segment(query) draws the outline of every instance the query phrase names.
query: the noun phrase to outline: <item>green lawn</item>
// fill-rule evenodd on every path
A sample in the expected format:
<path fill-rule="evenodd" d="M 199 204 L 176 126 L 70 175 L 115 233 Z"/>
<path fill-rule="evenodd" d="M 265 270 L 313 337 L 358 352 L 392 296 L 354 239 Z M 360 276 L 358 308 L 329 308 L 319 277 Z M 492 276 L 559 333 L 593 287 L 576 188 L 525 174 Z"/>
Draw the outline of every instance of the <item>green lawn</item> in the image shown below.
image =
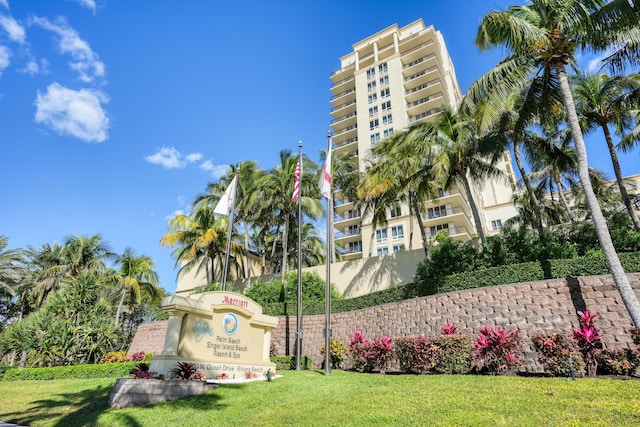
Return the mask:
<path fill-rule="evenodd" d="M 110 379 L 0 382 L 0 420 L 35 426 L 244 426 L 421 426 L 425 425 L 506 426 L 631 426 L 640 425 L 640 380 L 582 379 L 570 382 L 560 378 L 541 378 L 429 375 L 380 375 L 335 371 L 327 378 L 322 371 L 284 371 L 283 377 L 270 382 L 225 385 L 201 395 L 147 407 L 117 410 L 107 409 L 108 396 L 115 380 Z"/>

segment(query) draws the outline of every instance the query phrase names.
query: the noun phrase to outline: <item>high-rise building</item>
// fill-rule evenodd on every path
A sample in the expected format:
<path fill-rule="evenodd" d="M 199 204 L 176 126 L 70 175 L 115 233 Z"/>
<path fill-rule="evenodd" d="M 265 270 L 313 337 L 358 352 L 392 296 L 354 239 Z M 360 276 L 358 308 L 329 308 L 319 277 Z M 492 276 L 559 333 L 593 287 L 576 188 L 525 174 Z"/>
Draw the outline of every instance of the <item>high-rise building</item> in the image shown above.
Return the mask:
<path fill-rule="evenodd" d="M 357 157 L 361 171 L 371 160 L 371 147 L 396 132 L 406 129 L 416 122 L 434 120 L 437 116 L 436 109 L 444 104 L 456 108 L 462 98 L 451 59 L 448 54 L 442 34 L 432 26 L 426 27 L 421 19 L 403 27 L 393 25 L 354 44 L 353 51 L 340 58 L 340 69 L 331 74 L 331 109 L 334 149 L 336 155 L 351 154 Z M 373 257 L 421 247 L 421 237 L 418 226 L 410 215 L 408 206 L 400 204 L 387 212 L 387 223 L 373 229 L 370 219 L 363 217 L 353 201 L 347 199 L 341 191 L 337 191 L 335 211 L 335 239 L 345 249 L 344 260 Z M 477 233 L 466 194 L 461 188 L 441 192 L 439 198 L 429 202 L 422 213 L 422 221 L 428 235 L 433 236 L 443 229 L 455 240 L 471 240 Z M 498 165 L 505 173 L 506 178 L 475 183 L 473 191 L 487 235 L 497 233 L 503 222 L 517 213 L 512 202 L 515 181 L 509 153 L 505 152 Z"/>

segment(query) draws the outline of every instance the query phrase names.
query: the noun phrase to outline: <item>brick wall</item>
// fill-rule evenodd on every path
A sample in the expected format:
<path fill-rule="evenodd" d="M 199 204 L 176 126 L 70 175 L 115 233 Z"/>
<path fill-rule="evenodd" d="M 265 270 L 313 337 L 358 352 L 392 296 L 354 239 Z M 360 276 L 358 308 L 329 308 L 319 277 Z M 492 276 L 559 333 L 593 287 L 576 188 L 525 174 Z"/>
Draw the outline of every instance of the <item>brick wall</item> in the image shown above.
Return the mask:
<path fill-rule="evenodd" d="M 571 327 L 578 326 L 577 311 L 589 310 L 601 314 L 596 323 L 602 332 L 604 345 L 615 348 L 633 345 L 627 330 L 633 326 L 611 277 L 607 275 L 565 279 L 556 279 L 468 290 L 452 293 L 417 298 L 356 311 L 331 315 L 333 337 L 347 344 L 355 330 L 360 330 L 369 338 L 376 338 L 384 335 L 395 336 L 436 335 L 447 321 L 456 326 L 462 333 L 474 335 L 485 324 L 502 326 L 507 329 L 517 329 L 523 333 L 525 344 L 525 358 L 523 370 L 533 372 L 541 371 L 529 337 L 535 334 L 552 331 L 571 331 Z M 320 352 L 324 344 L 323 330 L 325 326 L 325 315 L 303 316 L 303 335 L 302 354 L 312 356 L 315 368 L 319 368 L 324 359 Z M 277 329 L 271 335 L 280 355 L 295 355 L 296 312 L 288 316 L 280 316 Z M 628 275 L 636 294 L 640 295 L 640 272 Z"/>

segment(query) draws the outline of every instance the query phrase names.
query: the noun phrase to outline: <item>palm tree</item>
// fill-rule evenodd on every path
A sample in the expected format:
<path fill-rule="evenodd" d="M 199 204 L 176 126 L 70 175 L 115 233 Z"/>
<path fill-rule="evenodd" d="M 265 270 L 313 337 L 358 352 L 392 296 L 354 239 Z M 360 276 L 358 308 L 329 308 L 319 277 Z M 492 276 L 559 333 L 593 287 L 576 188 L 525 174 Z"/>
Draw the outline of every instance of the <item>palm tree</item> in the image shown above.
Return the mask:
<path fill-rule="evenodd" d="M 464 190 L 472 212 L 479 240 L 483 246 L 486 240 L 483 222 L 480 215 L 471 186 L 471 180 L 476 181 L 490 176 L 497 177 L 503 176 L 501 171 L 494 166 L 501 149 L 504 145 L 504 136 L 498 132 L 486 131 L 482 134 L 473 109 L 467 109 L 457 112 L 447 106 L 440 108 L 440 114 L 434 123 L 424 123 L 423 128 L 423 134 L 420 138 L 430 139 L 434 143 L 440 146 L 435 162 L 438 166 L 434 171 L 434 175 L 442 180 L 444 189 L 448 190 L 460 185 Z"/>
<path fill-rule="evenodd" d="M 251 194 L 249 203 L 256 208 L 256 215 L 260 218 L 270 217 L 275 218 L 276 234 L 282 230 L 280 241 L 282 245 L 282 258 L 281 269 L 282 273 L 286 272 L 288 265 L 288 242 L 292 219 L 297 213 L 297 202 L 292 200 L 294 185 L 294 174 L 298 160 L 298 155 L 294 154 L 289 150 L 281 150 L 280 155 L 280 163 L 266 174 L 256 181 L 255 191 Z M 301 178 L 301 213 L 312 219 L 320 219 L 323 210 L 319 200 L 319 189 L 317 183 L 317 165 L 304 156 L 303 161 L 303 172 Z M 274 239 L 273 244 L 272 255 L 275 255 L 278 239 Z"/>
<path fill-rule="evenodd" d="M 590 75 L 580 74 L 573 80 L 577 111 L 580 116 L 583 130 L 588 134 L 598 128 L 602 130 L 608 148 L 621 197 L 636 231 L 640 231 L 640 222 L 631 201 L 623 181 L 623 176 L 609 126 L 610 123 L 614 125 L 619 136 L 630 127 L 634 119 L 630 106 L 637 105 L 640 100 L 640 75 L 636 74 L 625 76 L 610 77 L 603 73 Z"/>
<path fill-rule="evenodd" d="M 205 207 L 213 208 L 235 176 L 238 176 L 238 181 L 236 199 L 234 220 L 240 224 L 243 235 L 243 248 L 245 259 L 245 277 L 250 280 L 251 276 L 250 249 L 250 234 L 258 219 L 256 215 L 257 208 L 251 204 L 251 195 L 255 189 L 256 183 L 266 173 L 258 167 L 258 163 L 254 161 L 246 161 L 230 165 L 230 172 L 216 183 L 211 182 L 207 184 L 208 192 L 199 196 L 194 200 L 193 205 L 195 210 L 201 209 Z"/>
<path fill-rule="evenodd" d="M 605 4 L 604 0 L 532 0 L 530 4 L 523 6 L 512 6 L 508 10 L 491 12 L 482 18 L 476 38 L 476 45 L 484 50 L 496 46 L 502 46 L 512 52 L 498 66 L 477 80 L 469 90 L 471 100 L 479 101 L 481 96 L 486 96 L 485 123 L 494 119 L 502 110 L 502 106 L 512 93 L 523 88 L 533 75 L 540 76 L 545 82 L 544 91 L 559 89 L 563 99 L 566 116 L 573 138 L 577 156 L 579 177 L 593 220 L 595 229 L 614 280 L 632 320 L 635 326 L 640 326 L 640 304 L 625 274 L 613 245 L 607 225 L 590 183 L 586 149 L 566 69 L 567 65 L 577 69 L 575 55 L 579 48 L 596 50 L 605 48 L 616 41 L 621 31 L 625 31 L 632 25 L 638 26 L 639 4 L 625 0 L 613 0 Z"/>
<path fill-rule="evenodd" d="M 0 296 L 5 295 L 12 297 L 16 295 L 16 286 L 21 282 L 24 277 L 25 272 L 24 267 L 25 260 L 23 251 L 18 249 L 6 249 L 8 245 L 8 238 L 3 235 L 0 235 Z"/>
<path fill-rule="evenodd" d="M 226 236 L 229 221 L 227 217 L 217 219 L 210 208 L 202 208 L 195 211 L 190 215 L 176 215 L 170 219 L 169 224 L 170 231 L 161 238 L 160 242 L 162 246 L 176 247 L 173 254 L 176 260 L 176 266 L 182 263 L 178 274 L 183 274 L 195 268 L 197 273 L 204 271 L 208 285 L 217 281 L 216 267 L 221 265 L 226 249 Z M 240 251 L 239 246 L 232 242 L 231 251 L 237 255 Z"/>
<path fill-rule="evenodd" d="M 413 126 L 403 132 L 396 133 L 375 146 L 372 154 L 376 161 L 366 170 L 366 177 L 359 189 L 359 196 L 362 202 L 363 210 L 372 215 L 372 233 L 375 232 L 376 224 L 386 223 L 386 209 L 395 206 L 400 202 L 408 202 L 411 213 L 416 216 L 419 225 L 425 257 L 429 257 L 429 244 L 421 213 L 423 204 L 427 201 L 437 197 L 438 190 L 442 185 L 433 174 L 435 153 L 439 149 L 428 139 L 423 138 L 425 124 L 421 123 Z M 414 240 L 410 237 L 410 243 Z"/>
<path fill-rule="evenodd" d="M 115 323 L 117 327 L 120 323 L 120 318 L 127 294 L 130 296 L 130 300 L 136 304 L 140 304 L 141 298 L 141 293 L 143 290 L 152 298 L 158 298 L 163 294 L 158 285 L 158 276 L 155 270 L 155 265 L 151 257 L 145 255 L 137 256 L 131 248 L 126 248 L 124 253 L 120 256 L 116 262 L 118 269 L 113 278 L 122 288 L 120 300 L 115 315 Z"/>

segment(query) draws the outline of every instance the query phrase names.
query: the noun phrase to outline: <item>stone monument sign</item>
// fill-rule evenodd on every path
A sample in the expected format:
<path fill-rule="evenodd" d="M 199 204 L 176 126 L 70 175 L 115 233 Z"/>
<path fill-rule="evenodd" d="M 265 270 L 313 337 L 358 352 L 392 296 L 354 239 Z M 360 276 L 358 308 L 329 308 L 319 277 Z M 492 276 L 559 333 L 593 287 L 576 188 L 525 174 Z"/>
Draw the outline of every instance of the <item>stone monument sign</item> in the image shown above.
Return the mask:
<path fill-rule="evenodd" d="M 161 306 L 169 315 L 166 337 L 163 351 L 152 358 L 150 369 L 169 378 L 171 370 L 177 366 L 177 362 L 194 363 L 198 370 L 208 378 L 214 378 L 223 373 L 229 378 L 245 378 L 247 371 L 261 377 L 269 370 L 275 375 L 275 364 L 270 361 L 270 354 L 271 331 L 277 327 L 278 317 L 263 315 L 261 307 L 254 301 L 240 294 L 222 291 L 189 295 L 188 297 L 178 296 L 165 297 Z"/>

